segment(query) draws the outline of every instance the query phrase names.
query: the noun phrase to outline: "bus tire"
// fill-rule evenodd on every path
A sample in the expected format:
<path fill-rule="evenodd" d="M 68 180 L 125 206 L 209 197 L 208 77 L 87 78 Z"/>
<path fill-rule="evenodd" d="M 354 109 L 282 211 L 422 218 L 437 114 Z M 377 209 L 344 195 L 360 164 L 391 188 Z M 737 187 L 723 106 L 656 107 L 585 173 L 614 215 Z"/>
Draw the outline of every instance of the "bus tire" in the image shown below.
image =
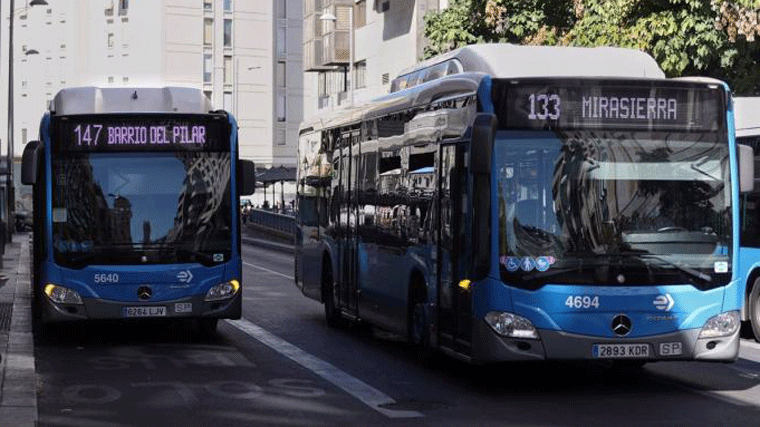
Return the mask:
<path fill-rule="evenodd" d="M 324 305 L 324 310 L 326 321 L 329 327 L 334 328 L 340 326 L 340 321 L 341 319 L 339 310 L 335 307 L 334 292 L 334 284 L 332 270 L 329 261 L 325 261 L 323 264 L 322 287 L 322 297 Z"/>
<path fill-rule="evenodd" d="M 760 277 L 755 279 L 749 298 L 748 305 L 748 310 L 749 318 L 753 334 L 756 341 L 760 343 Z"/>
<path fill-rule="evenodd" d="M 414 281 L 411 286 L 408 311 L 408 340 L 414 347 L 417 358 L 425 363 L 431 359 L 433 352 L 430 343 L 430 338 L 428 324 L 425 313 L 425 307 L 427 300 L 424 290 L 424 286 L 417 281 Z"/>

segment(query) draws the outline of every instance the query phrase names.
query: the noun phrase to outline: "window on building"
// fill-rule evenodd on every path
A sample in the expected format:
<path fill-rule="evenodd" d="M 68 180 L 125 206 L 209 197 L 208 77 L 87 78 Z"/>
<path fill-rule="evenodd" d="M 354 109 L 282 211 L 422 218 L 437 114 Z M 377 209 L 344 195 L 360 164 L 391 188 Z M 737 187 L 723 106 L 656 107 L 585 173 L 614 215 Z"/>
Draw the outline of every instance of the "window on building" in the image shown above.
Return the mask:
<path fill-rule="evenodd" d="M 233 97 L 232 92 L 224 92 L 223 97 L 223 109 L 227 111 L 232 111 L 232 103 Z"/>
<path fill-rule="evenodd" d="M 224 47 L 232 47 L 232 20 L 230 19 L 225 19 L 224 22 Z"/>
<path fill-rule="evenodd" d="M 355 63 L 354 68 L 354 85 L 356 89 L 362 88 L 366 88 L 366 61 L 360 61 Z"/>
<path fill-rule="evenodd" d="M 286 95 L 283 93 L 279 93 L 277 99 L 277 118 L 278 122 L 286 122 Z"/>
<path fill-rule="evenodd" d="M 285 88 L 286 86 L 286 63 L 283 61 L 278 61 L 277 64 L 277 86 L 280 88 Z"/>
<path fill-rule="evenodd" d="M 22 128 L 21 131 L 22 140 L 22 144 L 26 144 L 28 141 L 28 129 L 26 128 Z"/>
<path fill-rule="evenodd" d="M 325 72 L 319 72 L 318 75 L 318 96 L 320 97 L 324 97 L 328 96 L 327 89 L 327 73 Z"/>
<path fill-rule="evenodd" d="M 204 0 L 203 7 L 204 5 L 204 10 L 212 10 L 213 8 L 213 1 L 211 0 Z"/>
<path fill-rule="evenodd" d="M 210 101 L 212 98 L 212 91 L 204 91 L 204 94 L 206 98 Z"/>
<path fill-rule="evenodd" d="M 286 19 L 287 17 L 287 0 L 281 0 L 277 2 L 276 1 L 277 7 L 277 18 L 280 19 Z"/>
<path fill-rule="evenodd" d="M 127 15 L 128 7 L 129 0 L 119 0 L 119 15 L 122 16 Z"/>
<path fill-rule="evenodd" d="M 366 25 L 366 0 L 358 0 L 354 6 L 354 28 L 358 29 Z"/>
<path fill-rule="evenodd" d="M 213 19 L 209 18 L 205 18 L 204 21 L 204 45 L 211 45 L 213 41 Z"/>
<path fill-rule="evenodd" d="M 114 47 L 114 34 L 112 33 L 108 33 L 107 38 L 107 47 L 110 49 Z"/>
<path fill-rule="evenodd" d="M 286 129 L 278 129 L 276 135 L 276 144 L 282 146 L 282 145 L 286 145 Z"/>
<path fill-rule="evenodd" d="M 212 54 L 204 54 L 203 79 L 204 83 L 212 83 L 212 71 L 213 67 L 212 60 Z"/>
<path fill-rule="evenodd" d="M 224 0 L 224 11 L 227 12 L 232 12 L 232 0 Z"/>
<path fill-rule="evenodd" d="M 231 56 L 224 56 L 224 84 L 233 84 L 233 65 Z"/>
<path fill-rule="evenodd" d="M 284 57 L 286 54 L 287 39 L 286 32 L 286 27 L 282 27 L 278 26 L 277 29 L 277 55 L 280 57 Z"/>

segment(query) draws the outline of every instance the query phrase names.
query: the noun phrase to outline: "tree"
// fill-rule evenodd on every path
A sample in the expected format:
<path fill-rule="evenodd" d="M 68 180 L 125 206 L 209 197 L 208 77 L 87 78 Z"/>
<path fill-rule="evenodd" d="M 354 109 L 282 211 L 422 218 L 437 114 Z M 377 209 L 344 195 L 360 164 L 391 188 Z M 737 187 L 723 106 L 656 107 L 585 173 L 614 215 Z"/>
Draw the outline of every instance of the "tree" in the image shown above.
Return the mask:
<path fill-rule="evenodd" d="M 755 0 L 465 0 L 455 0 L 448 9 L 426 15 L 426 34 L 430 42 L 425 54 L 432 56 L 473 42 L 504 42 L 535 45 L 614 46 L 633 48 L 645 51 L 652 55 L 667 75 L 672 77 L 695 75 L 711 76 L 725 80 L 739 94 L 760 93 L 760 44 L 756 36 L 760 35 L 760 1 Z"/>

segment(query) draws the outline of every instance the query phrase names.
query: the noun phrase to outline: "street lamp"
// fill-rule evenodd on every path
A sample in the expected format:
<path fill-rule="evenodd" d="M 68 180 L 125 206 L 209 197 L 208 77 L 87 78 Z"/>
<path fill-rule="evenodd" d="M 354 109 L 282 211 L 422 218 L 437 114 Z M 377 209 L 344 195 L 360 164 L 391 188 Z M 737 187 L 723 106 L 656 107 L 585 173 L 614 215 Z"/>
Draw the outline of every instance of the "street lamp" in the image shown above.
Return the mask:
<path fill-rule="evenodd" d="M 349 63 L 347 69 L 347 73 L 345 83 L 347 93 L 348 91 L 349 103 L 349 107 L 353 107 L 354 102 L 353 93 L 353 85 L 352 81 L 353 77 L 354 49 L 354 29 L 353 6 L 349 7 Z M 319 19 L 324 22 L 337 22 L 337 17 L 333 14 L 329 12 L 324 12 Z"/>
<path fill-rule="evenodd" d="M 10 0 L 9 15 L 10 20 L 9 24 L 8 47 L 9 64 L 8 109 L 7 166 L 8 179 L 7 184 L 8 198 L 7 217 L 8 242 L 11 242 L 14 229 L 15 197 L 13 168 L 14 158 L 14 99 L 14 53 L 13 49 L 14 21 L 14 0 Z M 32 0 L 28 6 L 41 6 L 48 5 L 47 0 Z M 33 49 L 25 52 L 26 55 L 34 54 L 39 52 Z"/>

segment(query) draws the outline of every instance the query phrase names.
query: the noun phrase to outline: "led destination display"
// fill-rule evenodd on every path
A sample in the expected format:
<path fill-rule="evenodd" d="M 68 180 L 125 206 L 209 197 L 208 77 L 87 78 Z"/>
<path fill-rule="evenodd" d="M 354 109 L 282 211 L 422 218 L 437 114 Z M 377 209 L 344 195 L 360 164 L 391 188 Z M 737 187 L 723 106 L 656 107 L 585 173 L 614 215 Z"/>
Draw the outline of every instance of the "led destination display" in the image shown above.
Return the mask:
<path fill-rule="evenodd" d="M 591 128 L 637 128 L 652 129 L 677 128 L 685 130 L 700 131 L 716 130 L 723 125 L 724 119 L 718 112 L 723 104 L 724 93 L 720 86 L 687 82 L 598 80 L 543 80 L 532 79 L 520 81 L 498 80 L 494 82 L 495 105 L 500 127 L 506 129 Z"/>
<path fill-rule="evenodd" d="M 223 130 L 227 128 L 222 116 L 216 115 L 93 115 L 60 117 L 54 119 L 58 141 L 53 144 L 58 150 L 86 152 L 131 151 L 225 151 Z"/>

